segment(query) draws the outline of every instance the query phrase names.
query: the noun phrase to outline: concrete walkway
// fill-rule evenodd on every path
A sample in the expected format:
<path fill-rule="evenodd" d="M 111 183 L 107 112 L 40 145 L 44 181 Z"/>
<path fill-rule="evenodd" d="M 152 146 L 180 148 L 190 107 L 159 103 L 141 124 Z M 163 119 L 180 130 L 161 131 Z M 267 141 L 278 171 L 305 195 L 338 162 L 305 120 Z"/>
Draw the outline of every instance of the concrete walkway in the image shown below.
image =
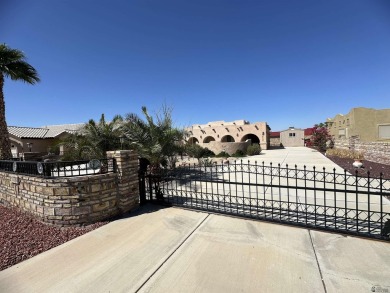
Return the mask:
<path fill-rule="evenodd" d="M 242 219 L 175 208 L 159 208 L 155 206 L 146 206 L 127 218 L 116 221 L 26 261 L 0 272 L 0 292 L 183 292 L 371 292 L 372 287 L 390 290 L 390 243 L 363 239 L 256 221 Z"/>

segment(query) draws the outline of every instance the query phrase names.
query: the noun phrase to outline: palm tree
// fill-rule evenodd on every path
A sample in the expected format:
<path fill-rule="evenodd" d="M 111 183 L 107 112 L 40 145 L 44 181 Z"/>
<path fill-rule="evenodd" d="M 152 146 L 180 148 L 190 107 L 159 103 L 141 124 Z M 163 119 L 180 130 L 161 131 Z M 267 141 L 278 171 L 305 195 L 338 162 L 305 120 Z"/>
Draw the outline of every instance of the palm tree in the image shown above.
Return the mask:
<path fill-rule="evenodd" d="M 111 122 L 106 122 L 104 114 L 102 114 L 100 119 L 98 123 L 97 123 L 92 119 L 82 128 L 80 132 L 86 139 L 90 141 L 91 146 L 99 153 L 101 157 L 105 157 L 107 151 L 119 149 L 120 147 L 120 139 L 122 132 L 122 128 L 123 118 L 119 115 L 114 116 Z"/>
<path fill-rule="evenodd" d="M 12 79 L 10 80 L 20 80 L 30 84 L 34 84 L 40 81 L 36 70 L 29 64 L 25 61 L 25 57 L 24 53 L 16 49 L 11 49 L 5 44 L 0 44 L 0 159 L 11 159 L 12 157 L 10 141 L 7 126 L 5 115 L 5 104 L 3 91 L 4 81 L 5 76 Z"/>
<path fill-rule="evenodd" d="M 120 139 L 122 135 L 122 128 L 123 118 L 119 115 L 115 115 L 111 122 L 106 122 L 104 114 L 102 114 L 98 123 L 91 119 L 78 132 L 67 137 L 62 143 L 67 151 L 64 157 L 65 160 L 90 159 L 97 158 L 102 158 L 106 157 L 106 152 L 112 150 L 120 149 Z"/>
<path fill-rule="evenodd" d="M 156 121 L 149 114 L 146 107 L 142 107 L 142 111 L 147 121 L 142 120 L 140 117 L 133 113 L 127 114 L 124 125 L 123 132 L 130 146 L 138 151 L 139 155 L 149 160 L 152 168 L 155 170 L 159 169 L 161 165 L 165 167 L 168 163 L 172 163 L 172 160 L 180 150 L 180 143 L 182 140 L 184 135 L 184 131 L 174 127 L 173 125 L 170 108 L 163 106 L 161 112 L 156 115 Z"/>

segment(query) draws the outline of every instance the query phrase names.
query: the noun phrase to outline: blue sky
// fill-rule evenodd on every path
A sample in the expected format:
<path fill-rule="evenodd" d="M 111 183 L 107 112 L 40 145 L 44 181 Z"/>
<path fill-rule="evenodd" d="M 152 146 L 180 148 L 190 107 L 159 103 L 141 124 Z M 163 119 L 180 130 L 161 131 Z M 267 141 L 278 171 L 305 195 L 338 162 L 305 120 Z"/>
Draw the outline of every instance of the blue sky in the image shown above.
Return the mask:
<path fill-rule="evenodd" d="M 352 107 L 390 108 L 390 0 L 323 0 L 215 1 L 211 0 L 187 1 L 142 0 L 138 1 L 58 0 L 1 0 L 0 5 L 0 42 L 24 51 L 30 64 L 38 70 L 42 81 L 34 86 L 7 80 L 4 89 L 8 125 L 29 126 L 87 122 L 90 118 L 98 119 L 103 112 L 109 120 L 116 114 L 139 113 L 144 104 L 153 114 L 164 103 L 173 107 L 173 118 L 178 127 L 218 120 L 228 121 L 242 119 L 252 122 L 266 121 L 274 131 L 290 127 L 309 127 L 339 113 L 347 113 Z"/>

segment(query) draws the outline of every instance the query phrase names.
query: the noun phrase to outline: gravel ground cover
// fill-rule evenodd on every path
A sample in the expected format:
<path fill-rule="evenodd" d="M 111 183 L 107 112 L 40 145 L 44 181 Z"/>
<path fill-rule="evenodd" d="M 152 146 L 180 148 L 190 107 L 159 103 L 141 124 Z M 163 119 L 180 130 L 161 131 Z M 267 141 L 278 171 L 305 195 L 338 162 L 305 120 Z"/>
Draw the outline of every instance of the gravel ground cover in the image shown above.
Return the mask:
<path fill-rule="evenodd" d="M 361 161 L 363 162 L 363 168 L 355 168 L 351 165 L 354 161 L 353 159 L 343 158 L 332 156 L 328 156 L 328 158 L 341 167 L 345 169 L 350 173 L 354 175 L 357 170 L 359 176 L 367 176 L 367 172 L 369 171 L 370 173 L 370 177 L 377 177 L 379 178 L 381 172 L 383 174 L 383 178 L 386 179 L 390 179 L 390 165 L 387 165 L 373 162 L 365 160 Z"/>
<path fill-rule="evenodd" d="M 108 221 L 95 223 L 95 224 L 83 227 L 75 227 L 61 228 L 45 224 L 26 214 L 13 207 L 6 207 L 0 204 L 0 271 L 52 248 L 91 231 L 108 223 Z M 367 176 L 367 171 L 370 171 L 370 177 L 379 177 L 379 173 L 383 173 L 383 178 L 390 179 L 390 166 L 363 160 L 364 168 L 356 169 L 352 166 L 353 160 L 342 158 L 329 156 L 328 158 L 352 174 L 357 170 L 359 176 Z"/>
<path fill-rule="evenodd" d="M 13 207 L 6 207 L 0 204 L 0 271 L 43 252 L 84 234 L 104 225 L 109 222 L 100 222 L 83 227 L 71 227 L 61 228 L 45 224 L 26 214 Z"/>

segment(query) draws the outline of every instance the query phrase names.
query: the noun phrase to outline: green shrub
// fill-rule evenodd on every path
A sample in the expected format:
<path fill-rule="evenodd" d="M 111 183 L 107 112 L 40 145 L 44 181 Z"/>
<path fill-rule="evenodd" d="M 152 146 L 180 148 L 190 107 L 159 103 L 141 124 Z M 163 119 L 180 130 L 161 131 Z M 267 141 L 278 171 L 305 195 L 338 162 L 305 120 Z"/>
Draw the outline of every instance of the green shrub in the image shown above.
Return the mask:
<path fill-rule="evenodd" d="M 245 156 L 245 154 L 242 150 L 238 149 L 233 155 L 233 157 L 241 157 Z"/>
<path fill-rule="evenodd" d="M 251 144 L 253 145 L 248 146 L 247 151 L 247 155 L 250 156 L 259 155 L 261 153 L 261 149 L 260 145 L 256 144 Z"/>
<path fill-rule="evenodd" d="M 207 148 L 204 148 L 202 153 L 202 157 L 214 157 L 215 155 L 215 153 Z"/>
<path fill-rule="evenodd" d="M 226 157 L 224 158 L 229 157 L 231 156 L 227 153 L 227 152 L 223 151 L 221 152 L 215 156 L 218 157 Z"/>

